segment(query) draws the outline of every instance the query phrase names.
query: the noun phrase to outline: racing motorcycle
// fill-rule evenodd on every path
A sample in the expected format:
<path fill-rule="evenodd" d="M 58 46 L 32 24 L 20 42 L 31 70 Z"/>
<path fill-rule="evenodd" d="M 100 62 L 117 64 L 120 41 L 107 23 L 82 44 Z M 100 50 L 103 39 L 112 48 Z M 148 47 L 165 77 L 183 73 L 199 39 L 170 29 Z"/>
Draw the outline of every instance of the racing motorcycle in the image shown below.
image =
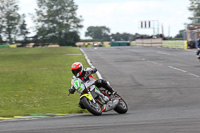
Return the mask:
<path fill-rule="evenodd" d="M 78 92 L 82 95 L 80 95 L 79 107 L 83 108 L 81 109 L 86 109 L 92 114 L 97 116 L 102 114 L 102 112 L 106 112 L 112 110 L 113 110 L 120 114 L 124 114 L 128 111 L 128 107 L 126 103 L 119 94 L 112 94 L 107 90 L 104 88 L 98 88 L 98 87 L 94 85 L 95 81 L 90 81 L 82 82 L 84 81 L 79 78 L 76 78 L 74 81 L 73 86 L 77 92 Z M 69 97 L 70 93 L 70 91 L 68 94 Z M 107 98 L 107 100 L 104 99 Z"/>
<path fill-rule="evenodd" d="M 197 58 L 199 61 L 200 63 L 200 49 L 199 47 L 197 53 L 196 51 Z"/>
<path fill-rule="evenodd" d="M 197 57 L 197 58 L 199 61 L 200 63 L 200 56 Z"/>

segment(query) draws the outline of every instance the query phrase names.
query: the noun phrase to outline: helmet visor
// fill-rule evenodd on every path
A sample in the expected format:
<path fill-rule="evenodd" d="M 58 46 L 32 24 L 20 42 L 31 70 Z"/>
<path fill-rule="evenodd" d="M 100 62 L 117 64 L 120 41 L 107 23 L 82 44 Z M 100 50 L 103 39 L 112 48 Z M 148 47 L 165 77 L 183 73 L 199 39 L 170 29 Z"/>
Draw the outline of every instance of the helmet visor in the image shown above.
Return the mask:
<path fill-rule="evenodd" d="M 82 67 L 80 67 L 80 68 L 72 70 L 72 72 L 76 77 L 77 75 L 82 69 Z"/>

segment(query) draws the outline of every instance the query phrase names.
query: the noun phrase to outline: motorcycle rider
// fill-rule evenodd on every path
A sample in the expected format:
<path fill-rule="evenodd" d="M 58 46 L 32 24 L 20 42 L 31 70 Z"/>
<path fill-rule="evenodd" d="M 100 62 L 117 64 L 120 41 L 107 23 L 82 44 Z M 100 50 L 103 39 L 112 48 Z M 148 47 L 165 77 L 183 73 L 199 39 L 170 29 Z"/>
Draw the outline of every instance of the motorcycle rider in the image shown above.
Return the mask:
<path fill-rule="evenodd" d="M 81 62 L 76 62 L 72 64 L 71 69 L 74 76 L 72 77 L 71 84 L 72 87 L 68 90 L 70 94 L 74 94 L 75 90 L 75 88 L 73 86 L 74 81 L 76 78 L 80 78 L 81 79 L 85 82 L 89 80 L 91 81 L 95 81 L 95 85 L 99 88 L 102 87 L 108 90 L 111 94 L 115 95 L 116 93 L 116 91 L 110 86 L 106 80 L 102 79 L 99 79 L 97 80 L 91 75 L 97 72 L 97 69 L 95 68 L 87 68 L 83 69 L 83 66 Z M 118 101 L 112 101 L 112 104 L 109 100 L 107 96 L 105 96 L 101 93 L 99 94 L 103 97 L 104 101 L 108 102 L 107 104 L 103 106 L 103 110 L 101 111 L 108 111 L 112 106 L 115 107 L 112 105 L 116 105 L 116 103 Z M 79 107 L 84 108 L 80 102 L 79 103 Z"/>
<path fill-rule="evenodd" d="M 197 50 L 196 54 L 198 59 L 200 59 L 200 37 L 197 41 L 197 46 L 196 44 Z"/>

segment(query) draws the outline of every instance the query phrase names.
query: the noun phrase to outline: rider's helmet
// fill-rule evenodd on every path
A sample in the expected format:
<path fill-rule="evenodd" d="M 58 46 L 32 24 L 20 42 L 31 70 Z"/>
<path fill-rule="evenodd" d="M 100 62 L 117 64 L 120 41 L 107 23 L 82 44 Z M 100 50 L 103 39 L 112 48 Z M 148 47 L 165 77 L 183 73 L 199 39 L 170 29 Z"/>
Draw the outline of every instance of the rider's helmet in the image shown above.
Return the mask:
<path fill-rule="evenodd" d="M 75 77 L 79 77 L 83 71 L 83 66 L 81 62 L 77 62 L 73 63 L 71 67 L 72 73 L 73 73 Z"/>

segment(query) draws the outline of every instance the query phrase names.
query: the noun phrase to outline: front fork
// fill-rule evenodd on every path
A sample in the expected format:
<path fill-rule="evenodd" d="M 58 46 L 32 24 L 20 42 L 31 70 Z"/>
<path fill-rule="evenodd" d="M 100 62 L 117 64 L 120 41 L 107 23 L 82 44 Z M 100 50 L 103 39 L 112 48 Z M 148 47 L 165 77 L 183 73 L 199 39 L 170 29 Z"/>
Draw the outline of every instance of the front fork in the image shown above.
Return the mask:
<path fill-rule="evenodd" d="M 97 103 L 96 102 L 94 99 L 94 98 L 88 88 L 86 89 L 88 94 L 85 94 L 81 95 L 80 99 L 83 97 L 85 97 L 91 101 L 93 101 L 93 103 Z"/>
<path fill-rule="evenodd" d="M 96 102 L 93 97 L 90 91 L 88 91 L 88 94 L 90 94 L 92 98 L 93 103 L 97 103 Z"/>

